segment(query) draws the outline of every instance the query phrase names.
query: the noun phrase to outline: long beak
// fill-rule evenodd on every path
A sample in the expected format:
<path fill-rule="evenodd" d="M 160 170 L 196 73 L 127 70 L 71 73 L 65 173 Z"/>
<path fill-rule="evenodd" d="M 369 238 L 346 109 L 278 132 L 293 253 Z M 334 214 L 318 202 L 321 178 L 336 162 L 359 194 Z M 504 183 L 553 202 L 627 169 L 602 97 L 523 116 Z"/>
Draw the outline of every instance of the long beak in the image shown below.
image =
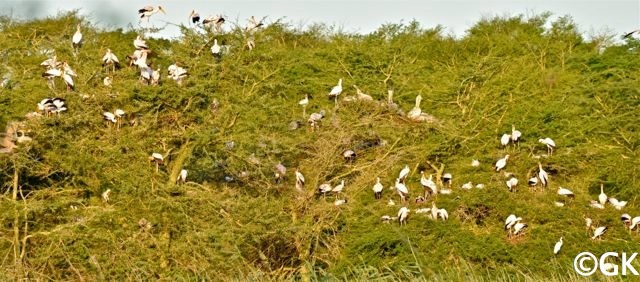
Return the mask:
<path fill-rule="evenodd" d="M 166 13 L 164 8 L 160 8 L 160 10 L 163 14 L 167 14 Z"/>

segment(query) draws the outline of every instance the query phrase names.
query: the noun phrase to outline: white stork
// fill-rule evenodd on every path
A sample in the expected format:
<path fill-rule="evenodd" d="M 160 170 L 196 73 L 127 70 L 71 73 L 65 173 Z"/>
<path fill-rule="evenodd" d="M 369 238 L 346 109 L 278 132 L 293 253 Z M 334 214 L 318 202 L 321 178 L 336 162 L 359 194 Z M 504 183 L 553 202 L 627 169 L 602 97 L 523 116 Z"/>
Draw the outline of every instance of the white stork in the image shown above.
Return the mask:
<path fill-rule="evenodd" d="M 134 47 L 138 50 L 142 50 L 142 49 L 146 50 L 150 49 L 149 48 L 145 40 L 139 35 L 135 38 L 133 42 Z"/>
<path fill-rule="evenodd" d="M 155 14 L 159 12 L 161 12 L 166 15 L 165 9 L 161 6 L 154 7 L 152 6 L 146 6 L 138 10 L 138 12 L 139 22 L 145 19 L 149 22 L 150 17 Z"/>
<path fill-rule="evenodd" d="M 337 85 L 332 88 L 328 95 L 329 97 L 334 99 L 335 105 L 337 108 L 337 101 L 338 97 L 342 92 L 343 91 L 342 84 L 342 78 L 340 78 Z"/>
<path fill-rule="evenodd" d="M 106 52 L 102 59 L 102 65 L 103 67 L 107 65 L 112 65 L 112 71 L 115 71 L 116 68 L 120 69 L 120 64 L 118 58 L 112 53 L 111 49 L 109 49 L 107 48 Z"/>
<path fill-rule="evenodd" d="M 500 140 L 501 144 L 503 148 L 506 147 L 509 143 L 511 139 L 511 135 L 507 134 L 503 134 Z"/>
<path fill-rule="evenodd" d="M 410 169 L 408 165 L 404 165 L 406 166 L 400 171 L 398 179 L 399 179 L 399 182 L 404 183 L 406 178 L 409 174 L 410 173 Z"/>
<path fill-rule="evenodd" d="M 104 86 L 109 87 L 112 85 L 113 79 L 110 77 L 108 76 L 103 79 L 103 84 Z"/>
<path fill-rule="evenodd" d="M 409 214 L 410 210 L 406 207 L 401 207 L 399 211 L 397 217 L 398 215 L 399 224 L 401 225 L 406 224 Z"/>
<path fill-rule="evenodd" d="M 548 150 L 548 154 L 551 155 L 553 152 L 553 150 L 556 146 L 555 142 L 550 138 L 546 137 L 547 138 L 542 138 L 538 140 L 540 143 L 545 144 Z"/>
<path fill-rule="evenodd" d="M 181 183 L 182 184 L 186 183 L 186 180 L 188 172 L 186 169 L 182 169 L 176 180 L 177 183 Z"/>
<path fill-rule="evenodd" d="M 508 187 L 511 192 L 515 192 L 518 183 L 518 179 L 514 177 L 510 177 L 506 182 L 507 187 Z"/>
<path fill-rule="evenodd" d="M 627 205 L 627 201 L 620 201 L 615 198 L 608 198 L 609 203 L 614 206 L 614 207 L 616 210 L 620 210 Z"/>
<path fill-rule="evenodd" d="M 511 141 L 515 144 L 513 145 L 518 145 L 519 143 L 520 138 L 522 134 L 521 132 L 515 129 L 515 125 L 512 125 Z"/>
<path fill-rule="evenodd" d="M 382 195 L 382 192 L 384 188 L 380 181 L 380 177 L 377 177 L 376 179 L 376 183 L 374 184 L 373 189 L 374 195 L 376 199 L 381 199 Z"/>
<path fill-rule="evenodd" d="M 307 117 L 306 116 L 306 107 L 309 103 L 309 99 L 308 94 L 305 94 L 305 98 L 304 98 L 297 103 L 301 106 L 302 106 L 303 110 L 303 118 Z"/>
<path fill-rule="evenodd" d="M 401 183 L 400 180 L 401 179 L 396 179 L 395 188 L 400 197 L 402 202 L 405 202 L 407 197 L 409 193 L 408 189 L 405 184 Z"/>
<path fill-rule="evenodd" d="M 299 192 L 302 192 L 304 187 L 305 181 L 305 179 L 302 173 L 297 169 L 296 168 L 295 174 L 296 178 L 296 182 L 295 187 Z"/>
<path fill-rule="evenodd" d="M 190 23 L 195 25 L 196 24 L 200 22 L 200 16 L 198 12 L 194 9 L 190 12 L 189 17 Z"/>
<path fill-rule="evenodd" d="M 504 156 L 504 158 L 499 159 L 496 163 L 495 165 L 496 171 L 499 171 L 505 167 L 506 167 L 508 158 L 511 156 L 507 154 L 507 155 Z"/>
<path fill-rule="evenodd" d="M 563 244 L 563 237 L 560 237 L 559 241 L 555 244 L 553 251 L 554 255 L 557 255 L 559 252 Z"/>
<path fill-rule="evenodd" d="M 539 167 L 538 177 L 544 189 L 545 188 L 547 187 L 549 178 L 548 179 L 548 174 L 542 167 L 541 163 L 538 163 Z"/>
<path fill-rule="evenodd" d="M 606 194 L 603 191 L 603 185 L 602 183 L 600 187 L 601 193 L 599 195 L 598 199 L 600 203 L 600 204 L 605 205 L 605 202 L 606 204 L 608 198 Z"/>
<path fill-rule="evenodd" d="M 601 237 L 608 229 L 608 227 L 604 226 L 600 226 L 602 227 L 598 227 L 594 230 L 593 235 L 591 238 L 593 240 L 597 239 L 601 239 Z"/>
<path fill-rule="evenodd" d="M 560 187 L 559 187 L 557 191 L 557 194 L 561 196 L 565 196 L 570 198 L 574 198 L 575 197 L 574 193 L 570 190 L 566 188 Z"/>
<path fill-rule="evenodd" d="M 425 198 L 427 195 L 427 193 L 435 195 L 437 195 L 438 191 L 436 183 L 432 180 L 433 175 L 430 174 L 428 180 L 425 176 L 424 171 L 421 171 L 421 178 L 420 182 L 424 189 Z"/>
<path fill-rule="evenodd" d="M 81 32 L 81 28 L 79 23 L 76 30 L 72 38 L 72 45 L 76 53 L 77 53 L 79 48 L 82 46 L 82 42 L 83 36 Z"/>
<path fill-rule="evenodd" d="M 160 165 L 164 163 L 164 156 L 159 153 L 155 153 L 155 152 L 149 157 L 148 158 L 149 162 L 151 162 L 155 163 L 156 167 L 156 173 L 157 173 L 159 169 L 159 165 Z"/>
<path fill-rule="evenodd" d="M 249 21 L 245 29 L 247 31 L 252 31 L 262 26 L 263 26 L 262 20 L 263 21 L 264 19 L 263 17 L 263 19 L 259 21 L 254 17 L 256 16 L 250 16 L 252 17 L 247 20 Z"/>

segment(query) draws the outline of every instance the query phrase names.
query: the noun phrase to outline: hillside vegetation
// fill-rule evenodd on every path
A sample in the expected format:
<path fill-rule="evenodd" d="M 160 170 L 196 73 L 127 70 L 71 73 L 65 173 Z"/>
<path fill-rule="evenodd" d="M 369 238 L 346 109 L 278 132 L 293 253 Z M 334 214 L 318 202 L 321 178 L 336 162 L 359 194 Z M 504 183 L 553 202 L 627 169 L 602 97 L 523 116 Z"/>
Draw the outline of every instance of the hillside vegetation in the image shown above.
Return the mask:
<path fill-rule="evenodd" d="M 168 279 L 347 280 L 578 279 L 572 260 L 579 252 L 637 251 L 638 233 L 627 231 L 619 219 L 622 212 L 640 216 L 638 199 L 640 72 L 639 40 L 628 38 L 625 45 L 602 48 L 611 37 L 584 38 L 569 17 L 560 17 L 545 28 L 549 15 L 488 18 L 474 24 L 463 38 L 448 37 L 441 27 L 423 28 L 417 22 L 384 25 L 368 35 L 346 34 L 319 24 L 300 31 L 278 20 L 254 32 L 255 50 L 244 48 L 247 36 L 240 27 L 219 35 L 183 27 L 183 36 L 177 40 L 149 39 L 151 68 L 162 68 L 161 84 L 153 87 L 139 81 L 140 70 L 127 66 L 125 56 L 134 52 L 132 43 L 141 30 L 102 30 L 73 12 L 46 19 L 23 21 L 3 17 L 0 24 L 1 63 L 0 126 L 19 121 L 32 141 L 22 143 L 11 153 L 0 154 L 0 223 L 0 279 L 77 280 Z M 413 211 L 430 207 L 434 197 L 419 205 L 413 200 L 422 193 L 420 173 L 439 175 L 446 171 L 453 175 L 452 194 L 435 197 L 436 205 L 449 211 L 448 221 L 435 221 Z M 60 80 L 49 90 L 40 63 L 54 54 L 77 72 L 75 91 L 67 91 Z M 422 110 L 436 118 L 434 122 L 413 122 L 385 104 L 389 88 L 394 91 L 394 102 L 408 113 L 417 95 L 422 95 Z M 42 98 L 64 97 L 69 110 L 58 115 L 25 118 Z M 608 196 L 630 201 L 620 212 L 609 205 L 602 210 L 589 207 L 589 200 L 597 200 L 601 183 Z M 392 186 L 405 164 L 412 169 L 406 182 L 411 199 L 403 204 Z M 491 167 L 506 154 L 511 154 L 506 169 L 521 181 L 516 192 L 507 190 L 505 175 Z M 520 237 L 508 238 L 503 222 L 510 213 L 521 217 L 528 226 Z M 297 101 L 310 94 L 306 115 L 323 110 L 327 113 L 316 130 L 309 128 Z M 546 190 L 528 188 L 527 180 L 537 172 L 539 161 L 549 174 L 550 183 Z M 499 137 L 513 126 L 524 133 L 519 145 L 502 148 Z M 119 57 L 123 67 L 112 74 L 100 64 L 107 47 Z M 167 78 L 167 67 L 176 62 L 190 74 L 181 86 Z M 412 209 L 407 225 L 381 222 L 381 215 L 395 216 L 402 205 Z M 104 121 L 101 113 L 121 108 L 127 114 L 120 129 Z M 601 240 L 590 240 L 584 217 L 592 218 L 595 226 L 610 227 Z M 343 195 L 319 195 L 316 187 L 325 182 L 335 185 L 345 180 Z M 563 207 L 554 206 L 559 186 L 571 189 L 577 195 Z M 75 57 L 70 40 L 79 22 L 86 41 Z M 341 77 L 344 81 L 337 109 L 326 95 Z M 218 60 L 210 52 L 214 38 L 231 49 Z M 341 101 L 355 94 L 354 84 L 377 101 Z M 306 182 L 302 195 L 295 190 L 295 168 L 304 174 Z M 284 181 L 274 181 L 274 166 L 280 162 L 288 168 Z M 551 137 L 558 145 L 550 157 L 538 138 Z M 385 187 L 381 200 L 375 199 L 371 188 L 379 176 Z M 166 156 L 158 171 L 148 158 L 154 151 Z M 351 148 L 358 154 L 354 162 L 345 162 L 341 152 Z M 554 243 L 563 235 L 565 244 L 557 257 L 552 254 Z M 460 189 L 468 181 L 485 184 L 485 189 Z M 187 184 L 175 181 L 181 169 L 188 169 Z M 113 76 L 113 86 L 102 86 L 105 76 Z M 348 200 L 343 206 L 333 206 L 336 198 Z M 471 159 L 479 159 L 481 166 L 471 167 Z M 110 188 L 108 203 L 100 196 Z M 289 128 L 298 120 L 301 128 Z"/>

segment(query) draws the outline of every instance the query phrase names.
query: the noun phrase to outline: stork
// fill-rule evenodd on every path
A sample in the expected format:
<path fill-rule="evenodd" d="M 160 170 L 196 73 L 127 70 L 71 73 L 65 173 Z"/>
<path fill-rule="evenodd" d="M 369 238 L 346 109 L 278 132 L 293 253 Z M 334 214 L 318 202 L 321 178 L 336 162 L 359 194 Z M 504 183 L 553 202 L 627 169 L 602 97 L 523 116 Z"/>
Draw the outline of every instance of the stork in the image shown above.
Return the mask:
<path fill-rule="evenodd" d="M 548 150 L 548 155 L 552 155 L 553 151 L 556 146 L 555 142 L 550 138 L 548 137 L 544 138 L 542 138 L 538 140 L 540 143 L 545 144 Z"/>
<path fill-rule="evenodd" d="M 515 129 L 515 125 L 512 125 L 511 141 L 513 142 L 515 146 L 519 145 L 519 141 L 522 134 L 521 132 Z"/>
<path fill-rule="evenodd" d="M 543 168 L 541 164 L 542 163 L 538 163 L 539 168 L 538 177 L 543 187 L 543 189 L 547 187 L 548 183 L 548 174 Z"/>
<path fill-rule="evenodd" d="M 148 23 L 151 16 L 159 12 L 161 12 L 166 15 L 165 9 L 161 6 L 154 7 L 152 6 L 146 6 L 138 10 L 139 23 L 141 20 L 146 19 Z"/>
<path fill-rule="evenodd" d="M 555 244 L 553 251 L 554 255 L 557 255 L 559 252 L 563 244 L 563 237 L 560 237 L 559 241 Z"/>
<path fill-rule="evenodd" d="M 82 42 L 83 36 L 81 32 L 81 27 L 78 23 L 76 31 L 73 36 L 72 39 L 72 45 L 76 54 L 81 46 L 82 46 Z"/>
<path fill-rule="evenodd" d="M 200 16 L 198 12 L 197 13 L 195 9 L 193 9 L 190 13 L 189 15 L 190 23 L 195 25 L 196 24 L 200 22 Z"/>
<path fill-rule="evenodd" d="M 176 182 L 182 184 L 186 183 L 186 179 L 188 172 L 186 169 L 182 169 L 176 180 Z"/>
<path fill-rule="evenodd" d="M 302 173 L 301 173 L 297 168 L 295 172 L 296 177 L 296 181 L 295 188 L 300 192 L 302 192 L 304 187 L 305 181 L 305 179 Z"/>
<path fill-rule="evenodd" d="M 406 178 L 410 172 L 410 169 L 408 165 L 404 165 L 406 166 L 400 171 L 398 179 L 399 179 L 399 182 L 404 183 L 404 182 Z"/>
<path fill-rule="evenodd" d="M 376 199 L 381 199 L 382 195 L 383 188 L 384 188 L 380 181 L 380 177 L 377 177 L 376 179 L 376 183 L 374 184 L 373 189 L 374 195 Z"/>
<path fill-rule="evenodd" d="M 507 164 L 507 160 L 509 159 L 510 155 L 509 156 L 508 154 L 504 156 L 504 158 L 499 159 L 496 163 L 495 165 L 496 171 L 499 171 L 504 168 Z"/>
<path fill-rule="evenodd" d="M 142 50 L 142 49 L 146 50 L 150 49 L 149 48 L 145 40 L 139 35 L 135 38 L 133 42 L 134 47 L 138 50 Z"/>
<path fill-rule="evenodd" d="M 335 105 L 336 109 L 337 107 L 337 101 L 338 97 L 342 92 L 343 91 L 342 86 L 342 78 L 340 78 L 337 85 L 332 88 L 328 95 L 330 99 L 331 98 L 334 99 Z"/>
<path fill-rule="evenodd" d="M 396 179 L 395 188 L 400 197 L 402 202 L 405 202 L 407 197 L 409 193 L 408 189 L 405 184 L 401 183 L 400 180 L 401 179 Z"/>
<path fill-rule="evenodd" d="M 218 45 L 217 39 L 214 39 L 214 43 L 212 47 L 211 46 L 211 51 L 214 57 L 219 58 L 221 57 L 221 47 L 222 46 Z"/>
<path fill-rule="evenodd" d="M 308 94 L 305 94 L 305 98 L 304 98 L 297 103 L 301 106 L 302 106 L 303 110 L 303 118 L 307 117 L 306 116 L 306 107 L 309 103 L 309 99 Z"/>
<path fill-rule="evenodd" d="M 120 69 L 120 64 L 118 58 L 112 53 L 111 49 L 109 49 L 107 48 L 106 52 L 102 59 L 102 65 L 103 67 L 107 65 L 112 65 L 112 70 L 114 73 L 116 68 Z"/>
<path fill-rule="evenodd" d="M 155 163 L 156 170 L 156 174 L 159 170 L 159 165 L 163 164 L 164 162 L 164 156 L 159 153 L 157 153 L 153 152 L 151 156 L 148 157 L 149 162 L 151 162 Z"/>
<path fill-rule="evenodd" d="M 608 198 L 606 194 L 603 191 L 603 185 L 602 183 L 600 187 L 601 193 L 599 195 L 598 199 L 600 203 L 600 204 L 605 205 L 605 202 L 606 204 Z"/>
<path fill-rule="evenodd" d="M 406 224 L 410 210 L 406 207 L 401 207 L 399 211 L 398 212 L 398 220 L 400 225 L 406 225 Z"/>

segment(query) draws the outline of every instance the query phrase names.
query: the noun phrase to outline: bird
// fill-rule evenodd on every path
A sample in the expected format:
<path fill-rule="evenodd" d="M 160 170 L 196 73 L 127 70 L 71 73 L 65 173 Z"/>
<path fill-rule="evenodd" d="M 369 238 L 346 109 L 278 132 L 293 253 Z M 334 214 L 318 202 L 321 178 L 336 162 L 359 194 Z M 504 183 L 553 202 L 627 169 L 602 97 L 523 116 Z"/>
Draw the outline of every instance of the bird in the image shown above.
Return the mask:
<path fill-rule="evenodd" d="M 546 145 L 548 150 L 548 154 L 551 155 L 553 152 L 553 150 L 556 146 L 555 142 L 550 138 L 548 137 L 544 138 L 542 138 L 538 140 L 541 144 L 542 143 Z"/>
<path fill-rule="evenodd" d="M 637 216 L 631 219 L 631 225 L 629 227 L 630 231 L 631 230 L 635 229 L 638 225 L 639 223 L 640 225 L 640 216 Z"/>
<path fill-rule="evenodd" d="M 221 51 L 221 47 L 222 46 L 218 45 L 217 39 L 214 39 L 214 43 L 211 48 L 211 51 L 214 57 L 219 58 L 220 58 L 222 54 Z"/>
<path fill-rule="evenodd" d="M 348 149 L 344 151 L 343 150 L 342 155 L 346 163 L 352 163 L 354 162 L 356 158 L 356 154 L 354 150 Z"/>
<path fill-rule="evenodd" d="M 306 107 L 309 103 L 309 99 L 308 94 L 305 94 L 305 97 L 298 102 L 299 105 L 302 106 L 303 110 L 303 118 L 306 118 Z"/>
<path fill-rule="evenodd" d="M 121 120 L 124 118 L 125 112 L 121 109 L 116 109 L 114 112 L 114 116 L 115 114 L 117 128 L 120 128 L 121 124 Z"/>
<path fill-rule="evenodd" d="M 110 77 L 108 76 L 103 79 L 103 84 L 104 86 L 109 87 L 112 85 L 113 79 Z"/>
<path fill-rule="evenodd" d="M 333 193 L 341 193 L 343 190 L 345 186 L 345 181 L 343 180 L 341 180 L 341 183 L 332 188 L 331 191 Z"/>
<path fill-rule="evenodd" d="M 159 169 L 159 165 L 163 164 L 164 162 L 164 156 L 159 153 L 155 153 L 155 151 L 152 155 L 148 157 L 149 162 L 151 162 L 155 163 L 156 169 L 156 173 L 157 173 Z"/>
<path fill-rule="evenodd" d="M 373 101 L 373 99 L 370 95 L 366 94 L 359 88 L 355 85 L 352 86 L 356 89 L 356 94 L 355 98 L 356 100 L 367 101 Z"/>
<path fill-rule="evenodd" d="M 334 205 L 337 206 L 339 206 L 344 204 L 348 202 L 347 201 L 346 199 L 337 199 L 334 201 Z"/>
<path fill-rule="evenodd" d="M 191 24 L 196 24 L 200 22 L 200 16 L 198 12 L 194 9 L 190 12 L 189 17 Z"/>
<path fill-rule="evenodd" d="M 570 198 L 574 198 L 575 196 L 573 192 L 568 189 L 561 187 L 559 187 L 557 191 L 557 194 L 561 196 L 565 196 Z"/>
<path fill-rule="evenodd" d="M 481 189 L 485 188 L 485 185 L 481 183 L 478 184 L 474 187 L 477 189 Z"/>
<path fill-rule="evenodd" d="M 222 32 L 222 26 L 225 22 L 225 18 L 221 15 L 216 15 L 218 16 L 210 16 L 202 20 L 203 25 L 207 27 L 210 27 L 214 30 L 212 31 L 217 33 Z"/>
<path fill-rule="evenodd" d="M 406 195 L 407 197 L 409 193 L 408 189 L 405 184 L 401 183 L 400 180 L 401 179 L 396 179 L 395 188 L 398 194 L 400 195 L 402 203 L 403 201 L 404 203 L 406 199 Z"/>
<path fill-rule="evenodd" d="M 160 75 L 160 71 L 161 69 L 159 65 L 158 68 L 155 70 L 151 69 L 151 73 L 150 82 L 151 85 L 159 85 Z"/>
<path fill-rule="evenodd" d="M 620 201 L 615 198 L 608 198 L 609 203 L 614 206 L 614 207 L 616 210 L 620 210 L 627 205 L 627 201 Z"/>
<path fill-rule="evenodd" d="M 337 108 L 337 100 L 338 96 L 342 93 L 343 90 L 342 85 L 342 78 L 340 78 L 337 85 L 332 88 L 328 95 L 330 99 L 334 99 L 335 105 Z"/>
<path fill-rule="evenodd" d="M 302 192 L 304 187 L 305 181 L 305 179 L 302 173 L 297 169 L 296 168 L 295 174 L 296 178 L 296 182 L 295 187 L 299 192 Z"/>
<path fill-rule="evenodd" d="M 627 33 L 622 36 L 623 40 L 624 39 L 628 38 L 635 33 L 640 32 L 640 29 L 638 29 Z"/>
<path fill-rule="evenodd" d="M 626 214 L 622 214 L 620 218 L 623 223 L 628 228 L 631 223 L 632 218 L 631 217 L 629 214 L 625 213 Z"/>
<path fill-rule="evenodd" d="M 556 243 L 553 250 L 554 255 L 557 255 L 559 252 L 563 244 L 563 237 L 560 237 L 559 241 L 557 242 Z"/>
<path fill-rule="evenodd" d="M 519 143 L 520 138 L 522 134 L 521 132 L 515 129 L 515 125 L 512 125 L 511 141 L 515 144 L 513 145 L 518 145 Z"/>
<path fill-rule="evenodd" d="M 510 214 L 505 221 L 504 229 L 506 230 L 510 230 L 517 222 L 522 220 L 522 218 L 520 217 L 516 217 L 516 215 L 512 214 Z"/>
<path fill-rule="evenodd" d="M 604 205 L 597 201 L 593 200 L 591 200 L 590 203 L 590 207 L 600 209 L 604 209 Z"/>
<path fill-rule="evenodd" d="M 147 22 L 149 22 L 150 17 L 155 14 L 159 12 L 166 14 L 165 9 L 161 6 L 154 7 L 152 6 L 146 6 L 138 10 L 138 13 L 139 21 L 141 21 L 146 18 Z"/>
<path fill-rule="evenodd" d="M 528 181 L 528 183 L 530 187 L 534 187 L 536 186 L 538 182 L 538 178 L 534 176 L 535 177 L 531 177 Z"/>
<path fill-rule="evenodd" d="M 404 182 L 406 178 L 410 172 L 410 169 L 408 165 L 404 165 L 406 166 L 400 171 L 398 179 L 399 179 L 399 182 L 404 183 Z"/>
<path fill-rule="evenodd" d="M 513 235 L 517 235 L 521 233 L 527 226 L 527 225 L 528 224 L 519 222 L 515 224 L 513 228 Z"/>
<path fill-rule="evenodd" d="M 539 168 L 538 177 L 544 189 L 545 188 L 546 188 L 548 184 L 548 174 L 543 168 L 541 164 L 542 163 L 538 163 Z"/>
<path fill-rule="evenodd" d="M 110 112 L 103 112 L 102 114 L 103 118 L 107 121 L 107 125 L 109 125 L 111 123 L 116 124 L 117 122 L 116 115 Z"/>
<path fill-rule="evenodd" d="M 319 125 L 320 121 L 324 118 L 325 114 L 325 111 L 323 110 L 319 111 L 321 112 L 311 114 L 308 120 L 308 122 L 311 127 L 312 131 L 319 127 Z"/>
<path fill-rule="evenodd" d="M 83 36 L 81 32 L 81 25 L 79 24 L 78 23 L 76 31 L 73 36 L 72 39 L 72 45 L 75 51 L 77 52 L 77 51 L 82 45 Z"/>
<path fill-rule="evenodd" d="M 107 49 L 105 54 L 102 59 L 102 65 L 103 67 L 107 65 L 112 65 L 112 69 L 114 72 L 116 68 L 120 69 L 120 64 L 118 58 L 112 53 L 111 49 Z"/>
<path fill-rule="evenodd" d="M 436 183 L 432 180 L 432 175 L 430 175 L 428 179 L 424 176 L 424 171 L 421 171 L 421 178 L 420 182 L 424 189 L 425 198 L 427 195 L 427 193 L 435 195 L 437 195 L 438 191 Z"/>
<path fill-rule="evenodd" d="M 145 40 L 139 35 L 134 39 L 133 43 L 134 47 L 138 50 L 148 50 L 149 48 Z M 143 52 L 141 55 L 146 53 Z M 135 56 L 135 53 L 134 54 Z"/>
<path fill-rule="evenodd" d="M 262 21 L 265 19 L 263 17 L 263 19 L 259 21 L 254 17 L 256 16 L 252 16 L 247 20 L 249 21 L 245 29 L 247 31 L 252 31 L 262 26 L 263 25 Z"/>
<path fill-rule="evenodd" d="M 607 196 L 603 191 L 603 185 L 602 183 L 600 187 L 601 192 L 598 197 L 599 203 L 603 205 L 607 202 Z"/>
<path fill-rule="evenodd" d="M 374 184 L 373 189 L 375 199 L 381 199 L 382 195 L 382 192 L 384 188 L 380 181 L 380 177 L 377 177 L 376 179 L 376 183 Z"/>
<path fill-rule="evenodd" d="M 511 136 L 508 134 L 503 134 L 500 140 L 502 147 L 506 147 L 509 143 L 511 139 Z"/>
<path fill-rule="evenodd" d="M 331 186 L 329 183 L 322 183 L 318 188 L 318 192 L 324 195 L 325 194 L 331 192 L 333 188 Z"/>
<path fill-rule="evenodd" d="M 400 226 L 401 225 L 405 224 L 406 225 L 410 210 L 406 207 L 401 207 L 398 212 L 398 215 L 397 215 Z"/>
<path fill-rule="evenodd" d="M 505 158 L 502 158 L 497 161 L 495 165 L 496 169 L 496 171 L 500 171 L 502 169 L 507 165 L 507 161 L 510 156 L 508 154 L 503 157 Z"/>
<path fill-rule="evenodd" d="M 514 177 L 510 177 L 506 182 L 507 187 L 508 187 L 511 192 L 515 192 L 518 183 L 518 179 Z"/>
<path fill-rule="evenodd" d="M 109 196 L 111 192 L 111 189 L 108 189 L 101 194 L 101 195 L 104 202 L 107 203 L 109 202 L 110 198 Z"/>
<path fill-rule="evenodd" d="M 281 163 L 279 163 L 274 166 L 275 170 L 274 174 L 275 178 L 275 182 L 278 183 L 285 177 L 287 168 Z M 255 164 L 259 164 L 259 161 L 258 163 Z"/>
<path fill-rule="evenodd" d="M 452 174 L 450 173 L 446 173 L 442 175 L 442 180 L 443 184 L 445 184 L 450 187 L 451 187 L 452 181 Z"/>
<path fill-rule="evenodd" d="M 407 118 L 414 121 L 421 122 L 434 122 L 436 119 L 432 116 L 426 113 L 422 112 L 421 107 L 420 109 L 420 104 L 422 100 L 422 96 L 421 95 L 417 95 L 415 99 L 415 104 L 413 108 L 407 113 Z"/>
<path fill-rule="evenodd" d="M 448 215 L 449 216 L 447 211 L 445 210 L 447 209 L 441 208 L 443 209 L 438 209 L 438 215 L 440 219 L 441 217 L 441 219 L 446 221 L 448 219 Z"/>
<path fill-rule="evenodd" d="M 470 182 L 464 183 L 461 187 L 462 189 L 466 189 L 468 190 L 473 188 L 473 184 L 470 180 Z"/>
<path fill-rule="evenodd" d="M 177 183 L 181 183 L 182 184 L 186 183 L 186 180 L 188 172 L 186 169 L 182 169 L 179 174 L 176 180 Z"/>
<path fill-rule="evenodd" d="M 255 48 L 256 45 L 255 40 L 253 37 L 248 37 L 250 38 L 247 38 L 246 42 L 245 46 L 246 44 L 247 50 L 248 48 L 250 52 L 251 51 Z"/>
<path fill-rule="evenodd" d="M 608 229 L 608 227 L 604 226 L 600 226 L 602 227 L 598 227 L 594 230 L 593 235 L 591 238 L 593 240 L 597 239 L 595 238 L 601 239 L 601 237 Z"/>
<path fill-rule="evenodd" d="M 480 163 L 477 159 L 473 159 L 471 163 L 471 166 L 474 167 L 479 167 L 480 165 Z"/>
<path fill-rule="evenodd" d="M 592 220 L 592 219 L 588 217 L 584 217 L 585 221 L 586 228 L 587 230 L 591 229 L 593 221 Z"/>

